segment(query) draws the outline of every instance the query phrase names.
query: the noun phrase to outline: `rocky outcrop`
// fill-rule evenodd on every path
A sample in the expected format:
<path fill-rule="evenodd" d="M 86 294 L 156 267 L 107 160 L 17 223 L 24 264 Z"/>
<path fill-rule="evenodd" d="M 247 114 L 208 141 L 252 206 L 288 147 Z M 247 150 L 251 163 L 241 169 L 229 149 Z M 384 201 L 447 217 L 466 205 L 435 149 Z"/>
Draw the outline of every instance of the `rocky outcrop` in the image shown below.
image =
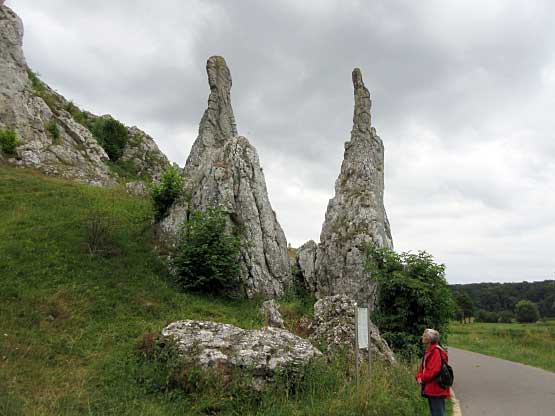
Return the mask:
<path fill-rule="evenodd" d="M 16 131 L 19 141 L 16 155 L 5 159 L 10 163 L 37 168 L 48 174 L 60 176 L 94 184 L 107 184 L 114 183 L 104 162 L 108 160 L 108 156 L 89 131 L 78 123 L 66 112 L 54 113 L 44 100 L 33 92 L 32 85 L 22 49 L 23 25 L 20 19 L 11 9 L 3 5 L 0 8 L 0 129 L 8 129 Z"/>
<path fill-rule="evenodd" d="M 10 130 L 16 132 L 19 142 L 15 154 L 1 156 L 0 160 L 14 165 L 36 168 L 47 174 L 97 185 L 110 185 L 116 182 L 118 175 L 110 170 L 107 164 L 110 158 L 85 124 L 92 124 L 97 116 L 79 110 L 71 103 L 44 83 L 28 68 L 22 49 L 23 25 L 19 17 L 7 6 L 0 5 L 0 130 Z M 130 175 L 157 179 L 169 163 L 151 138 L 136 127 L 128 129 L 130 138 L 121 161 L 131 170 Z M 74 115 L 78 113 L 82 118 L 78 123 Z"/>
<path fill-rule="evenodd" d="M 179 354 L 198 365 L 205 368 L 225 368 L 242 371 L 253 377 L 253 386 L 260 390 L 277 374 L 284 371 L 298 374 L 317 357 L 321 356 L 320 352 L 307 341 L 300 338 L 283 329 L 270 327 L 259 330 L 245 330 L 232 325 L 210 322 L 184 320 L 169 324 L 162 331 L 163 336 L 173 339 L 176 344 Z"/>
<path fill-rule="evenodd" d="M 137 127 L 133 126 L 128 129 L 129 138 L 122 155 L 120 159 L 123 163 L 130 165 L 137 177 L 148 178 L 158 183 L 163 172 L 170 167 L 170 163 L 166 156 L 161 152 L 153 138 Z"/>
<path fill-rule="evenodd" d="M 279 310 L 279 304 L 275 300 L 271 299 L 263 302 L 260 311 L 268 327 L 269 326 L 279 328 L 284 328 L 284 321 Z"/>
<path fill-rule="evenodd" d="M 302 245 L 297 251 L 297 266 L 302 276 L 304 288 L 310 292 L 315 293 L 318 291 L 318 284 L 316 278 L 316 258 L 318 251 L 318 245 L 312 240 L 310 240 Z"/>
<path fill-rule="evenodd" d="M 200 123 L 198 137 L 194 143 L 184 169 L 186 198 L 176 203 L 169 211 L 169 215 L 160 224 L 161 230 L 166 239 L 175 238 L 179 225 L 185 220 L 191 211 L 205 209 L 209 207 L 221 207 L 229 216 L 229 226 L 238 229 L 242 235 L 241 260 L 241 280 L 247 296 L 253 296 L 258 293 L 268 297 L 280 296 L 292 280 L 285 236 L 269 201 L 265 181 L 256 150 L 246 138 L 238 135 L 230 97 L 231 75 L 225 61 L 222 57 L 215 56 L 208 59 L 207 68 L 210 91 L 207 108 Z"/>
<path fill-rule="evenodd" d="M 340 173 L 335 184 L 335 196 L 329 201 L 314 265 L 310 264 L 314 247 L 304 252 L 309 261 L 299 262 L 304 275 L 305 284 L 313 288 L 318 296 L 345 294 L 355 298 L 359 302 L 367 302 L 373 294 L 375 289 L 364 266 L 366 259 L 366 247 L 369 242 L 381 247 L 393 247 L 390 229 L 383 202 L 384 186 L 384 146 L 371 124 L 371 102 L 369 92 L 364 85 L 360 71 L 357 67 L 352 74 L 355 103 L 351 139 L 345 143 L 345 151 Z"/>
<path fill-rule="evenodd" d="M 346 351 L 351 354 L 355 341 L 355 301 L 344 294 L 320 298 L 314 305 L 315 313 L 314 319 L 311 326 L 312 332 L 309 339 L 314 344 L 322 347 L 323 351 L 331 353 Z M 394 355 L 387 343 L 380 335 L 379 329 L 371 322 L 371 340 L 370 345 L 371 351 L 374 356 L 391 364 L 395 364 L 396 360 Z M 361 357 L 367 357 L 364 351 L 368 352 L 367 348 L 363 348 Z"/>

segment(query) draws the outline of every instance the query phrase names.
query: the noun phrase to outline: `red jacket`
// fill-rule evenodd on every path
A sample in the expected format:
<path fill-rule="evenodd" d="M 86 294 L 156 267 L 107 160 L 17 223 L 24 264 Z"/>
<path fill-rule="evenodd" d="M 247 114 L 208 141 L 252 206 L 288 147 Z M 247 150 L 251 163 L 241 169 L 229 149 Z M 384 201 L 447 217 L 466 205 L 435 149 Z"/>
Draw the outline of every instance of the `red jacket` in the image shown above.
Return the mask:
<path fill-rule="evenodd" d="M 426 350 L 420 369 L 416 376 L 417 379 L 421 379 L 424 387 L 423 390 L 423 396 L 442 397 L 450 398 L 450 389 L 440 387 L 436 380 L 436 378 L 441 368 L 441 358 L 440 354 L 443 355 L 444 362 L 448 362 L 448 357 L 446 352 L 437 345 L 439 344 L 436 343 L 430 344 Z"/>

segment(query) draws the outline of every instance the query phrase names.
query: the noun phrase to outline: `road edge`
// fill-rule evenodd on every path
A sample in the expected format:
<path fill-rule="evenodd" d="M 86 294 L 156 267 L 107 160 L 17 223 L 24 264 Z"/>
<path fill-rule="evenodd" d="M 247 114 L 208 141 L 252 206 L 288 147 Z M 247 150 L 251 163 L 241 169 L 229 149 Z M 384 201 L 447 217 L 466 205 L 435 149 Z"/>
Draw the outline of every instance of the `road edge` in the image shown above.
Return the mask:
<path fill-rule="evenodd" d="M 450 392 L 451 394 L 451 399 L 453 403 L 453 412 L 452 416 L 462 416 L 462 412 L 460 407 L 460 403 L 458 399 L 456 398 L 455 391 L 451 388 Z"/>

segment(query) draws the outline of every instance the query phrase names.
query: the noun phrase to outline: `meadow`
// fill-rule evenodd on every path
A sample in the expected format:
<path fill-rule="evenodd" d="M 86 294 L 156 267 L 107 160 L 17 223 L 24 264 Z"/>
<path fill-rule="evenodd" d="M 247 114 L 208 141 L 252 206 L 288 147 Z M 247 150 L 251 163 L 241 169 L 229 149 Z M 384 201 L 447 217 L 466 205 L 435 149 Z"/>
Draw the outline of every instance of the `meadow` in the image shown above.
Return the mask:
<path fill-rule="evenodd" d="M 168 383 L 169 374 L 156 362 L 145 360 L 140 347 L 148 335 L 158 333 L 166 324 L 179 319 L 211 320 L 233 324 L 245 328 L 260 328 L 264 323 L 258 311 L 262 300 L 232 300 L 177 291 L 168 273 L 166 264 L 158 254 L 163 248 L 156 245 L 152 220 L 153 213 L 150 199 L 128 196 L 121 187 L 102 189 L 46 177 L 33 171 L 0 166 L 0 415 L 202 415 L 211 414 L 234 415 L 426 415 L 427 406 L 413 380 L 414 364 L 404 363 L 395 369 L 376 363 L 371 382 L 363 377 L 357 388 L 351 363 L 340 359 L 315 364 L 295 386 L 281 379 L 266 393 L 257 395 L 243 389 L 221 388 L 214 384 L 191 381 L 190 390 L 172 388 Z M 282 301 L 290 328 L 302 316 L 311 314 L 311 303 L 292 295 Z"/>
<path fill-rule="evenodd" d="M 528 324 L 510 323 L 470 323 L 466 324 L 454 323 L 450 324 L 450 332 L 448 340 L 448 345 L 458 348 L 493 356 L 511 361 L 517 362 L 555 372 L 555 319 Z"/>

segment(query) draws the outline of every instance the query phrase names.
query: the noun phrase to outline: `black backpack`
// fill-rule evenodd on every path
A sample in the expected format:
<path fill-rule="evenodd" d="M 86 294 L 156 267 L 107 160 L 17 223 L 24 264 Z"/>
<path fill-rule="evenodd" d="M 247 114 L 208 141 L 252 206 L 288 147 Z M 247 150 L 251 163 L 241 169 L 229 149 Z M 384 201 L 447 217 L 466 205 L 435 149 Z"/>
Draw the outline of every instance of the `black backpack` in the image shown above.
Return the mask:
<path fill-rule="evenodd" d="M 445 351 L 440 347 L 438 346 L 439 351 L 440 349 L 441 368 L 436 378 L 439 386 L 443 388 L 448 388 L 452 386 L 454 381 L 454 375 L 452 367 L 444 360 L 443 355 L 441 351 Z"/>

